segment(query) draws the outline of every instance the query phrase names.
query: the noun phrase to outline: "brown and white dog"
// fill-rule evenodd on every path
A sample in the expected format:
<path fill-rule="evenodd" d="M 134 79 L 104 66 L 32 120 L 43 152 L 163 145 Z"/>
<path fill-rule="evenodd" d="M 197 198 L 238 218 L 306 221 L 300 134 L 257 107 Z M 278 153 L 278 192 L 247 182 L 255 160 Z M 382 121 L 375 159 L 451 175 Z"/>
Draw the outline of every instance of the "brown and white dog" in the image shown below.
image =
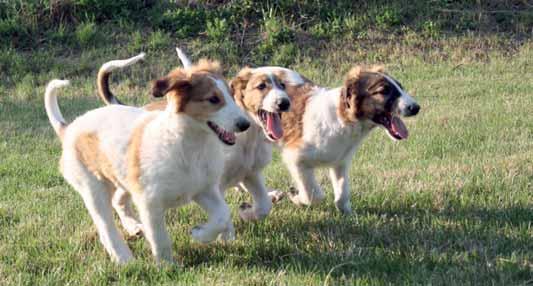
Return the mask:
<path fill-rule="evenodd" d="M 218 63 L 204 60 L 188 69 L 175 69 L 166 76 L 154 82 L 152 94 L 157 97 L 166 96 L 166 109 L 154 111 L 120 105 L 112 105 L 90 111 L 67 125 L 58 107 L 56 95 L 57 89 L 68 84 L 68 81 L 54 80 L 48 84 L 45 95 L 45 106 L 50 121 L 61 140 L 63 151 L 60 163 L 60 169 L 65 179 L 81 196 L 97 228 L 100 240 L 113 260 L 119 263 L 126 263 L 134 257 L 114 223 L 111 205 L 115 207 L 127 231 L 135 232 L 140 223 L 134 217 L 130 217 L 125 203 L 131 197 L 139 212 L 143 232 L 157 261 L 172 261 L 172 245 L 165 227 L 165 212 L 168 208 L 183 205 L 193 200 L 207 212 L 209 217 L 207 223 L 192 229 L 192 237 L 201 242 L 208 242 L 216 239 L 218 235 L 233 229 L 229 208 L 225 202 L 219 188 L 224 162 L 223 144 L 235 145 L 235 132 L 242 132 L 251 125 L 246 116 L 237 106 L 231 96 L 229 88 L 221 75 L 221 69 Z"/>
<path fill-rule="evenodd" d="M 343 213 L 351 213 L 348 171 L 353 156 L 363 140 L 375 127 L 382 127 L 393 140 L 407 139 L 408 131 L 399 116 L 415 116 L 421 108 L 394 78 L 384 72 L 383 67 L 374 66 L 372 67 L 355 67 L 347 75 L 343 86 L 331 89 L 321 87 L 307 80 L 300 85 L 286 84 L 286 90 L 292 102 L 292 108 L 282 119 L 285 135 L 279 142 L 283 159 L 295 183 L 298 193 L 289 195 L 292 202 L 298 205 L 310 205 L 322 201 L 325 195 L 315 179 L 314 169 L 318 167 L 328 167 L 334 192 L 335 206 Z M 285 69 L 279 68 L 279 73 L 286 73 Z"/>
<path fill-rule="evenodd" d="M 225 151 L 224 169 L 219 188 L 224 191 L 228 188 L 238 186 L 250 193 L 253 199 L 253 206 L 243 202 L 239 210 L 240 217 L 245 220 L 254 220 L 261 219 L 268 215 L 272 207 L 272 202 L 280 199 L 282 193 L 277 191 L 267 191 L 262 171 L 270 162 L 272 158 L 272 143 L 283 137 L 282 120 L 282 114 L 288 111 L 290 107 L 290 101 L 288 96 L 284 91 L 286 83 L 295 85 L 303 83 L 302 78 L 280 78 L 267 68 L 243 68 L 231 82 L 231 86 L 233 90 L 233 96 L 237 104 L 248 116 L 252 121 L 250 128 L 246 131 L 237 135 L 235 145 Z M 99 95 L 106 104 L 121 104 L 109 89 L 109 78 L 113 70 L 129 66 L 144 58 L 144 53 L 135 57 L 123 60 L 116 60 L 105 63 L 100 69 L 98 75 L 98 85 Z M 161 110 L 166 108 L 167 103 L 163 101 L 147 104 L 143 109 L 150 110 Z M 190 68 L 190 59 L 177 47 L 178 56 L 185 68 Z M 122 217 L 130 221 L 133 215 L 130 207 Z M 122 203 L 128 205 L 127 201 Z"/>

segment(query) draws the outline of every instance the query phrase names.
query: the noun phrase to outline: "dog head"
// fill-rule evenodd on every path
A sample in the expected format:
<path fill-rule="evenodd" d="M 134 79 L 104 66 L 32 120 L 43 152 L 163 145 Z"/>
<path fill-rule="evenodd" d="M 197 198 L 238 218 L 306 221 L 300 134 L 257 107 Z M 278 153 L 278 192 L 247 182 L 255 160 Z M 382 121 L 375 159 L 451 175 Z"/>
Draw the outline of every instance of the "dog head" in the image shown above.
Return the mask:
<path fill-rule="evenodd" d="M 289 97 L 285 91 L 285 82 L 271 71 L 258 69 L 244 68 L 238 74 L 230 83 L 233 90 L 233 95 L 237 104 L 247 112 L 259 126 L 261 126 L 267 138 L 272 141 L 276 141 L 283 137 L 283 131 L 281 119 L 282 113 L 289 111 L 291 103 Z"/>
<path fill-rule="evenodd" d="M 348 74 L 341 92 L 341 102 L 339 106 L 339 112 L 341 117 L 347 122 L 354 122 L 360 120 L 367 120 L 386 129 L 390 137 L 395 140 L 400 140 L 408 138 L 408 131 L 400 116 L 408 117 L 416 115 L 419 111 L 420 107 L 415 101 L 403 88 L 400 83 L 390 76 L 385 73 L 383 67 L 379 66 L 372 67 L 354 67 Z"/>
<path fill-rule="evenodd" d="M 220 63 L 202 60 L 197 64 L 187 69 L 177 68 L 164 77 L 153 82 L 152 93 L 153 97 L 161 97 L 166 96 L 167 102 L 166 111 L 173 113 L 185 114 L 201 124 L 204 129 L 215 133 L 222 142 L 228 145 L 235 145 L 235 137 L 234 132 L 241 132 L 246 130 L 251 125 L 246 116 L 235 103 L 231 96 L 229 88 L 221 75 Z"/>

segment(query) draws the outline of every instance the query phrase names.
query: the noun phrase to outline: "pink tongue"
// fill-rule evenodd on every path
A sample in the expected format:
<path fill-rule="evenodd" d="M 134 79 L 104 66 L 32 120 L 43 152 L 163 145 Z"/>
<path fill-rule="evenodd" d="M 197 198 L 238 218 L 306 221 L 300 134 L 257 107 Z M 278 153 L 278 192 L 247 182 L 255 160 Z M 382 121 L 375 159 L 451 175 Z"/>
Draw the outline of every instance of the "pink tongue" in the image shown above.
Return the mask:
<path fill-rule="evenodd" d="M 283 135 L 283 129 L 282 129 L 280 117 L 278 113 L 272 113 L 268 112 L 267 115 L 267 128 L 271 136 L 276 140 L 280 139 Z"/>
<path fill-rule="evenodd" d="M 408 136 L 408 131 L 405 125 L 402 120 L 398 117 L 397 116 L 393 116 L 392 118 L 391 127 L 392 131 L 393 131 L 403 139 L 406 139 Z"/>

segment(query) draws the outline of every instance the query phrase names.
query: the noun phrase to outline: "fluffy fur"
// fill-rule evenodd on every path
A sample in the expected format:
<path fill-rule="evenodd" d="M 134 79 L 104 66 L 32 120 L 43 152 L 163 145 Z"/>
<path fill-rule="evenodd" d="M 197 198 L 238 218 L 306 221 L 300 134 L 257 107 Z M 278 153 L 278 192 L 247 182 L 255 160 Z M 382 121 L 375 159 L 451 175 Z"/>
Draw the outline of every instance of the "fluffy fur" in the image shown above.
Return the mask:
<path fill-rule="evenodd" d="M 152 92 L 154 96 L 166 96 L 168 108 L 158 111 L 148 111 L 143 109 L 119 105 L 112 105 L 90 111 L 76 119 L 67 126 L 60 113 L 55 93 L 59 87 L 65 86 L 69 82 L 54 80 L 50 82 L 46 91 L 45 100 L 47 113 L 52 125 L 62 140 L 61 172 L 66 180 L 81 196 L 97 228 L 100 240 L 113 260 L 119 263 L 129 262 L 134 257 L 114 223 L 111 206 L 115 208 L 126 230 L 133 234 L 141 229 L 149 243 L 156 260 L 172 261 L 172 245 L 165 227 L 164 216 L 166 209 L 195 201 L 207 212 L 209 217 L 206 224 L 193 228 L 192 235 L 195 240 L 202 242 L 213 241 L 219 234 L 233 231 L 229 209 L 220 193 L 219 185 L 224 163 L 222 142 L 230 145 L 234 143 L 234 132 L 242 132 L 250 125 L 244 113 L 238 108 L 231 97 L 228 87 L 219 75 L 218 63 L 203 62 L 189 70 L 177 69 L 155 82 Z M 130 198 L 135 204 L 140 214 L 140 222 L 132 213 Z"/>
<path fill-rule="evenodd" d="M 342 87 L 330 89 L 318 86 L 307 80 L 298 85 L 287 85 L 287 91 L 294 107 L 283 118 L 285 135 L 279 142 L 283 159 L 292 177 L 298 192 L 290 195 L 291 201 L 298 205 L 310 205 L 322 201 L 325 195 L 316 181 L 314 175 L 314 169 L 320 167 L 328 167 L 333 187 L 336 207 L 344 213 L 351 213 L 348 171 L 352 157 L 366 136 L 377 126 L 384 127 L 393 139 L 401 140 L 407 138 L 407 130 L 398 116 L 412 116 L 418 114 L 419 106 L 401 87 L 399 83 L 384 72 L 382 66 L 356 67 L 349 72 Z"/>
<path fill-rule="evenodd" d="M 268 215 L 272 207 L 272 202 L 281 199 L 282 193 L 277 191 L 268 192 L 265 186 L 262 170 L 270 163 L 272 156 L 272 142 L 278 139 L 270 137 L 267 124 L 260 118 L 269 112 L 269 116 L 277 116 L 282 117 L 290 107 L 290 101 L 288 96 L 285 92 L 285 83 L 298 84 L 304 81 L 299 75 L 288 70 L 280 70 L 272 71 L 268 68 L 244 68 L 231 82 L 234 97 L 239 107 L 246 112 L 252 123 L 247 132 L 237 134 L 235 146 L 225 151 L 224 169 L 220 184 L 220 189 L 225 190 L 229 188 L 238 186 L 251 194 L 253 199 L 253 204 L 243 203 L 239 210 L 240 217 L 245 220 L 254 220 L 261 219 Z M 155 101 L 144 107 L 145 110 L 164 110 L 168 104 L 164 101 Z M 185 69 L 195 69 L 190 66 L 190 61 L 183 51 L 177 48 L 178 55 Z M 105 103 L 119 102 L 114 98 L 105 98 L 107 94 L 99 93 Z M 131 58 L 123 61 L 131 62 Z M 293 73 L 297 77 L 290 77 Z M 105 63 L 102 68 L 109 65 Z M 108 83 L 100 83 L 104 85 Z"/>

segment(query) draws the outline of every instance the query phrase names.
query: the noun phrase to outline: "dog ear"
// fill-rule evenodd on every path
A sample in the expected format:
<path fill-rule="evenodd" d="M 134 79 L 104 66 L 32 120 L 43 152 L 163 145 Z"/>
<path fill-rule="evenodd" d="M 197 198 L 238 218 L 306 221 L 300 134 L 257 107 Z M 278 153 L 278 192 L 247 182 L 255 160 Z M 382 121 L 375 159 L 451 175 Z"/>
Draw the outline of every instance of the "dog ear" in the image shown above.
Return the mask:
<path fill-rule="evenodd" d="M 230 81 L 230 86 L 232 90 L 232 95 L 236 102 L 241 103 L 243 95 L 243 91 L 246 87 L 252 75 L 252 71 L 249 67 L 245 67 L 237 74 L 235 78 Z"/>
<path fill-rule="evenodd" d="M 162 97 L 169 91 L 172 89 L 183 90 L 187 88 L 191 87 L 191 81 L 185 78 L 177 78 L 179 79 L 174 78 L 164 77 L 153 82 L 151 92 L 152 96 L 157 98 Z"/>
<path fill-rule="evenodd" d="M 345 81 L 344 86 L 341 93 L 341 105 L 339 106 L 343 118 L 348 121 L 354 121 L 360 116 L 358 108 L 359 107 L 359 103 L 362 99 L 363 95 L 360 89 L 361 79 L 361 75 L 363 71 L 363 67 L 357 66 L 350 70 L 346 77 Z"/>
<path fill-rule="evenodd" d="M 164 96 L 168 90 L 169 85 L 169 81 L 168 78 L 164 78 L 156 80 L 152 84 L 151 95 L 154 97 L 158 98 Z"/>

